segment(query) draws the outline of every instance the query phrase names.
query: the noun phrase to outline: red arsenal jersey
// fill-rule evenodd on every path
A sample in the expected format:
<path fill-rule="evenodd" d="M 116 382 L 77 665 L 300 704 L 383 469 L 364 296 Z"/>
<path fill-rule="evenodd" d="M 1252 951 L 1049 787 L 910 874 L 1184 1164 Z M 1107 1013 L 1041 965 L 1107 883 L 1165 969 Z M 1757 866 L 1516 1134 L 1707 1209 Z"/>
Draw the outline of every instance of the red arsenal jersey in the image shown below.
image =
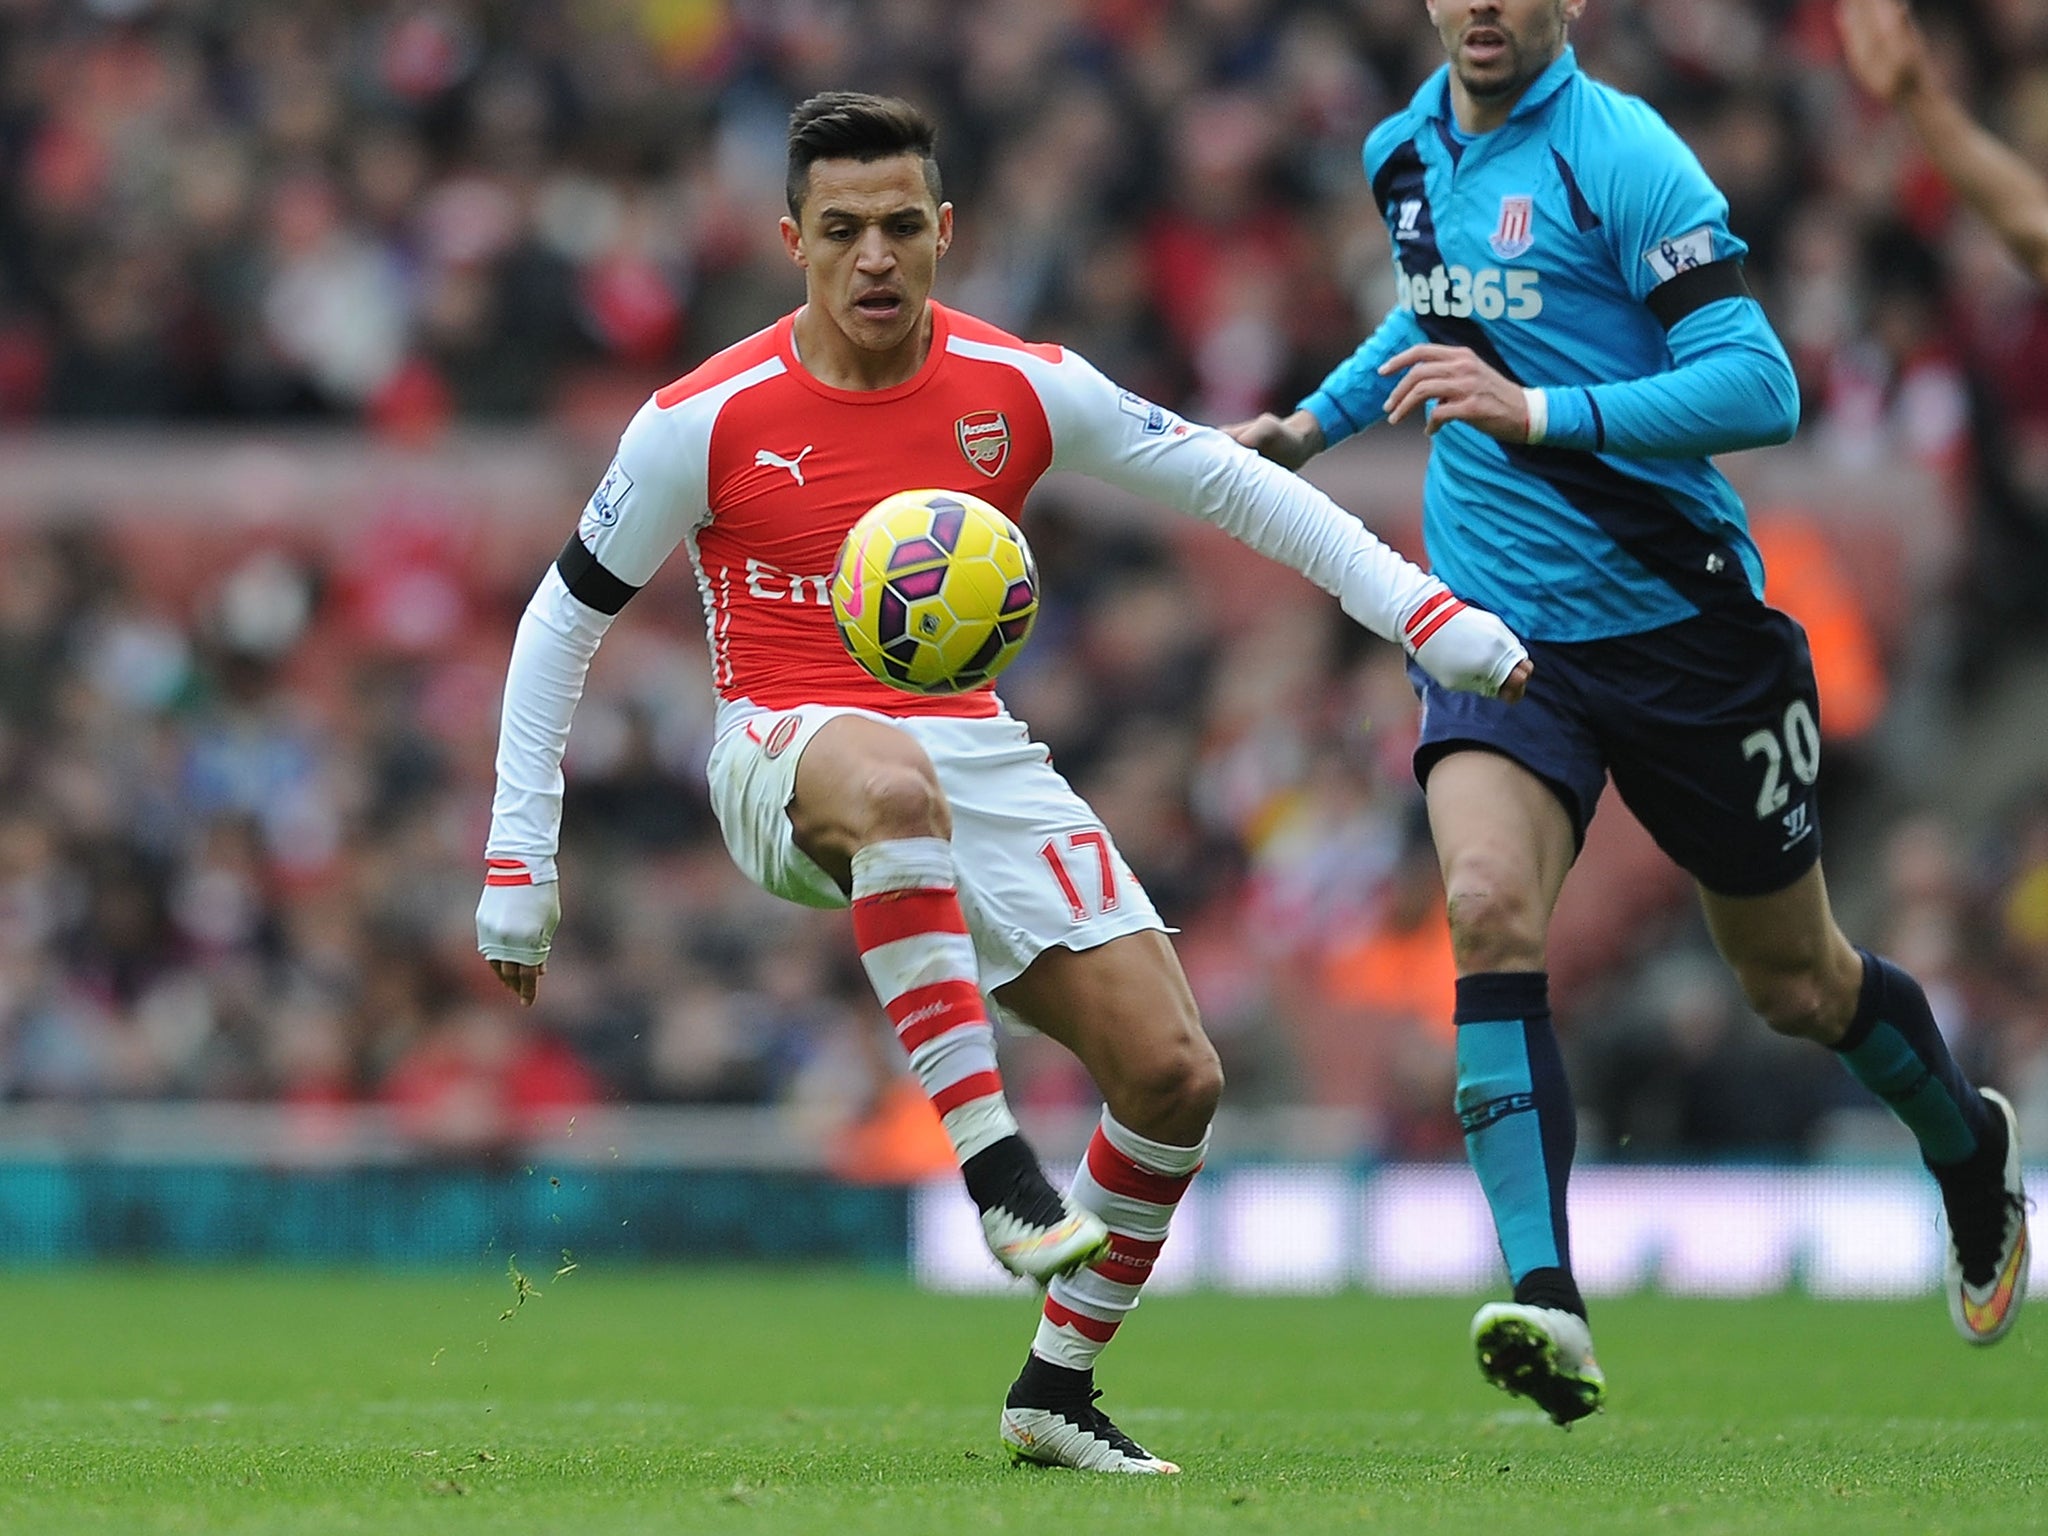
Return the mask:
<path fill-rule="evenodd" d="M 833 621 L 828 584 L 847 530 L 874 503 L 904 489 L 948 489 L 976 493 L 1016 519 L 1031 488 L 1049 468 L 1070 469 L 1211 522 L 1340 598 L 1346 612 L 1384 637 L 1399 634 L 1406 615 L 1433 626 L 1407 636 L 1418 647 L 1462 606 L 1313 486 L 1211 428 L 1192 424 L 1111 382 L 1072 351 L 1025 342 L 935 303 L 931 350 L 918 375 L 889 390 L 845 391 L 819 383 L 792 350 L 794 315 L 723 352 L 651 398 L 635 416 L 570 540 L 530 601 L 508 672 L 489 853 L 549 867 L 559 830 L 562 756 L 588 664 L 613 616 L 680 545 L 687 546 L 703 596 L 722 718 L 813 703 L 861 707 L 886 715 L 992 715 L 1001 708 L 992 689 L 929 698 L 876 682 L 846 654 Z"/>
<path fill-rule="evenodd" d="M 708 619 L 716 687 L 722 697 L 777 709 L 814 702 L 860 706 L 890 714 L 989 715 L 998 708 L 989 688 L 940 698 L 910 694 L 878 683 L 846 654 L 833 622 L 828 587 L 844 537 L 856 518 L 897 490 L 939 488 L 971 491 L 1017 520 L 1030 489 L 1053 462 L 1054 446 L 1047 408 L 1019 359 L 1053 371 L 1072 367 L 1059 347 L 1031 347 L 989 326 L 935 304 L 931 351 L 916 376 L 887 390 L 851 391 L 825 385 L 804 368 L 793 351 L 793 315 L 718 355 L 655 395 L 626 433 L 617 460 L 578 528 L 600 566 L 637 586 L 682 535 L 695 565 Z"/>
<path fill-rule="evenodd" d="M 1078 355 L 1060 347 L 1028 343 L 935 303 L 930 352 L 916 376 L 887 390 L 847 391 L 819 382 L 793 351 L 794 314 L 719 354 L 652 397 L 628 426 L 615 459 L 586 506 L 562 566 L 570 591 L 613 611 L 683 543 L 695 565 L 708 623 L 715 685 L 726 704 L 780 710 L 808 703 L 858 706 L 889 715 L 991 715 L 1000 708 L 991 688 L 929 698 L 876 681 L 846 654 L 833 620 L 828 587 L 846 531 L 875 503 L 899 491 L 931 488 L 973 492 L 1016 520 L 1033 485 L 1050 468 L 1073 469 L 1216 522 L 1254 547 L 1292 564 L 1327 590 L 1401 594 L 1425 581 L 1308 483 L 1262 460 L 1216 429 L 1195 426 L 1111 382 Z"/>

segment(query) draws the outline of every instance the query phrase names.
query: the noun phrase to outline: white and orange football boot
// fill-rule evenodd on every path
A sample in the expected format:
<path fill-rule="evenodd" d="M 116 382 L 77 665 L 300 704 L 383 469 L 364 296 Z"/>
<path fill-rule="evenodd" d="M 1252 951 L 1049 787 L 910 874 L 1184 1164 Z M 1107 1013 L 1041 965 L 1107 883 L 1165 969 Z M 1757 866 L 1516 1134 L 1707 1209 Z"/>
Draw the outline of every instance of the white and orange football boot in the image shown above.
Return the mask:
<path fill-rule="evenodd" d="M 1112 1240 L 1104 1222 L 1047 1187 L 1042 1191 L 1023 1191 L 981 1212 L 981 1223 L 990 1252 L 1007 1271 L 1043 1285 L 1055 1277 L 1071 1273 L 1105 1256 Z"/>
<path fill-rule="evenodd" d="M 1959 1334 L 1972 1344 L 1987 1345 L 2005 1336 L 2016 1319 L 2027 1290 L 2030 1250 L 2017 1118 L 2011 1103 L 1993 1089 L 1979 1089 L 1980 1095 L 2001 1115 L 2007 1138 L 2000 1183 L 1972 1189 L 1942 1185 L 1950 1235 L 1943 1280 L 1952 1320 Z"/>
<path fill-rule="evenodd" d="M 1020 1403 L 1014 1390 L 1001 1415 L 999 1440 L 1016 1464 L 1032 1464 L 1120 1474 L 1175 1475 L 1181 1467 L 1146 1451 L 1094 1404 L 1103 1394 L 1096 1388 L 1084 1400 L 1055 1406 L 1036 1406 Z"/>

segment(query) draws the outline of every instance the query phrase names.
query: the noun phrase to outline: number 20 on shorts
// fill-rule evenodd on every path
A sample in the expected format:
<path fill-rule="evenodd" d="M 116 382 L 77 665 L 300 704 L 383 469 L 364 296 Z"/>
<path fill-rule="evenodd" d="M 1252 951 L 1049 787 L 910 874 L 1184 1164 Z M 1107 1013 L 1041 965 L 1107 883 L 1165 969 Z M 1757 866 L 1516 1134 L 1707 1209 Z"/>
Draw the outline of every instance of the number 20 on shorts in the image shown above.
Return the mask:
<path fill-rule="evenodd" d="M 1793 775 L 1801 785 L 1813 785 L 1819 774 L 1821 743 L 1817 724 L 1804 699 L 1794 699 L 1785 712 L 1781 744 L 1779 734 L 1765 728 L 1746 736 L 1740 745 L 1745 758 L 1762 760 L 1764 770 L 1756 805 L 1757 818 L 1764 819 L 1786 807 L 1792 791 L 1782 778 L 1788 758 Z"/>
<path fill-rule="evenodd" d="M 1071 920 L 1078 924 L 1093 915 L 1115 911 L 1119 904 L 1115 866 L 1106 831 L 1096 828 L 1071 832 L 1064 839 L 1051 838 L 1041 845 L 1038 853 L 1047 865 L 1067 904 Z M 1083 878 L 1089 873 L 1087 866 L 1092 861 L 1099 889 L 1097 901 L 1091 910 L 1069 861 L 1070 853 L 1081 866 Z"/>

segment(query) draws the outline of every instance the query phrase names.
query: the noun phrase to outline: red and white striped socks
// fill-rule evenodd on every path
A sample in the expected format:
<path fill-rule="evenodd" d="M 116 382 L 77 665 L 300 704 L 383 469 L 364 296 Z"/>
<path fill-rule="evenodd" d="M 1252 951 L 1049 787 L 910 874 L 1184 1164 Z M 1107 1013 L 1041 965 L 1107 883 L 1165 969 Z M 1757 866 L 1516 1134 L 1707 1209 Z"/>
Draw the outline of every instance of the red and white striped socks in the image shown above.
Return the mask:
<path fill-rule="evenodd" d="M 1094 1264 L 1050 1283 L 1031 1353 L 1050 1363 L 1070 1369 L 1087 1371 L 1134 1306 L 1164 1244 L 1175 1208 L 1205 1157 L 1208 1137 L 1192 1148 L 1151 1141 L 1121 1125 L 1105 1110 L 1068 1194 L 1072 1203 L 1093 1213 L 1107 1225 L 1113 1238 L 1110 1253 Z"/>
<path fill-rule="evenodd" d="M 920 837 L 880 841 L 857 850 L 852 857 L 854 933 L 864 968 L 909 1057 L 912 1068 L 938 1111 L 961 1163 L 1019 1130 L 1003 1095 L 991 1025 L 978 986 L 978 963 L 958 899 L 950 842 L 942 838 Z"/>

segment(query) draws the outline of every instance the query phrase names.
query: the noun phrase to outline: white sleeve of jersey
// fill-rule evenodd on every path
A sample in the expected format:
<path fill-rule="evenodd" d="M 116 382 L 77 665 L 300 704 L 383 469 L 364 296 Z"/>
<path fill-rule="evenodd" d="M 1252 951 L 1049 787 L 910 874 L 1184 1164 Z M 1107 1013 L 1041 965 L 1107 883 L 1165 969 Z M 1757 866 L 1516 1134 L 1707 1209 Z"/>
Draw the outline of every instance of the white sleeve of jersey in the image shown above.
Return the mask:
<path fill-rule="evenodd" d="M 1435 580 L 1378 539 L 1358 519 L 1304 479 L 1274 464 L 1215 428 L 1190 423 L 1128 390 L 1122 390 L 1071 350 L 1056 364 L 1042 364 L 1030 371 L 1051 424 L 1055 466 L 1075 470 L 1214 523 L 1257 552 L 1298 571 L 1338 599 L 1347 615 L 1384 638 L 1401 643 L 1403 621 L 1438 585 Z"/>
<path fill-rule="evenodd" d="M 505 684 L 487 858 L 522 860 L 536 883 L 554 880 L 564 785 L 562 766 L 573 716 L 593 657 L 627 595 L 650 580 L 684 535 L 705 518 L 705 456 L 711 411 L 664 410 L 650 400 L 629 423 L 616 455 L 579 519 L 575 538 L 596 563 L 581 573 L 576 591 L 564 579 L 562 562 L 550 565 L 519 622 Z"/>
<path fill-rule="evenodd" d="M 584 508 L 576 529 L 578 538 L 603 570 L 635 589 L 649 581 L 686 534 L 708 517 L 706 483 L 710 426 L 723 396 L 699 396 L 666 410 L 650 398 L 628 424 L 611 465 Z"/>
<path fill-rule="evenodd" d="M 573 715 L 582 694 L 588 667 L 613 619 L 572 597 L 556 565 L 550 565 L 519 622 L 505 685 L 496 768 L 496 785 L 486 857 L 523 860 L 536 883 L 555 879 L 554 860 L 558 845 L 564 782 L 562 765 Z"/>

